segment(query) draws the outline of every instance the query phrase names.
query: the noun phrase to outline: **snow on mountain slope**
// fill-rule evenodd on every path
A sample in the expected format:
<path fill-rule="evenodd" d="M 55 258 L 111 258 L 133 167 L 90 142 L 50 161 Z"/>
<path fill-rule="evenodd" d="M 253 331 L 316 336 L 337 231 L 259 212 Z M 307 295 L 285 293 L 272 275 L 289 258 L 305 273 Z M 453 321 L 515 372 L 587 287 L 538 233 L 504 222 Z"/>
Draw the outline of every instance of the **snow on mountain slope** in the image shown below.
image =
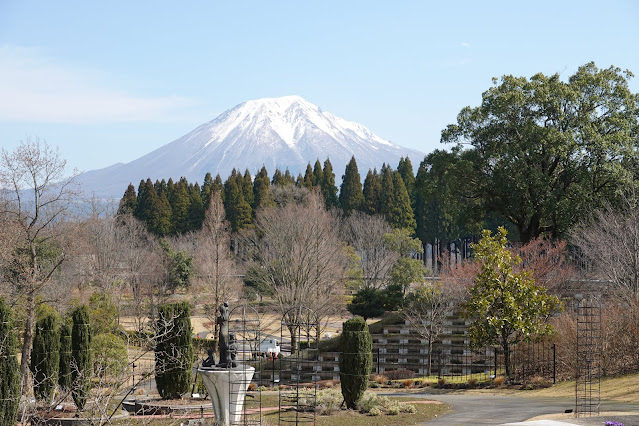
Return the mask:
<path fill-rule="evenodd" d="M 298 96 L 286 96 L 278 98 L 266 98 L 244 102 L 225 112 L 210 122 L 203 124 L 184 136 L 134 161 L 84 173 L 78 177 L 85 192 L 102 197 L 120 198 L 130 181 L 137 187 L 141 179 L 178 179 L 184 175 L 191 183 L 197 181 L 201 183 L 206 173 L 219 174 L 224 181 L 234 167 L 242 172 L 247 168 L 253 175 L 265 164 L 270 177 L 278 166 L 283 171 L 288 168 L 295 177 L 300 172 L 304 173 L 307 163 L 313 163 L 318 159 L 323 163 L 326 158 L 330 158 L 338 186 L 347 163 L 354 154 L 362 179 L 370 168 L 380 168 L 384 162 L 396 167 L 401 156 L 409 156 L 416 166 L 425 154 L 397 146 L 377 136 L 361 124 L 348 121 L 322 110 Z"/>

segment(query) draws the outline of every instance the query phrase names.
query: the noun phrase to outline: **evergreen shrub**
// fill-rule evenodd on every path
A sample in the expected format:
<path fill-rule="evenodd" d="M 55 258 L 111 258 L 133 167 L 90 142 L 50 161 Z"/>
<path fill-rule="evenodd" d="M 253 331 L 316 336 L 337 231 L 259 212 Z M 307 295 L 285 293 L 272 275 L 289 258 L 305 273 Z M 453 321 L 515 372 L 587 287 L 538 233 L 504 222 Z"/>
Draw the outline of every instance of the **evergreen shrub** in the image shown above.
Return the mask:
<path fill-rule="evenodd" d="M 161 305 L 158 312 L 158 319 L 156 323 L 156 335 L 157 339 L 155 351 L 156 371 L 156 383 L 159 394 L 164 399 L 178 398 L 189 391 L 192 383 L 192 367 L 194 359 L 192 340 L 192 329 L 190 319 L 190 308 L 188 302 Z"/>
<path fill-rule="evenodd" d="M 60 355 L 60 340 L 59 317 L 53 309 L 47 309 L 45 313 L 37 319 L 32 349 L 30 363 L 30 367 L 33 377 L 34 394 L 39 400 L 48 401 L 52 399 L 58 380 L 59 363 Z"/>
<path fill-rule="evenodd" d="M 76 406 L 80 411 L 84 408 L 91 384 L 90 380 L 92 372 L 90 344 L 91 346 L 91 332 L 89 314 L 89 309 L 85 304 L 76 308 L 72 313 L 73 326 L 72 329 L 72 358 L 71 362 L 72 390 L 72 396 Z"/>
<path fill-rule="evenodd" d="M 11 426 L 15 425 L 20 397 L 20 376 L 19 365 L 16 353 L 16 339 L 13 328 L 10 308 L 5 304 L 3 299 L 0 297 L 0 426 Z"/>
<path fill-rule="evenodd" d="M 341 351 L 339 359 L 340 377 L 342 394 L 347 407 L 350 409 L 356 409 L 358 401 L 360 400 L 368 386 L 369 377 L 372 367 L 372 339 L 365 320 L 361 317 L 355 317 L 343 323 L 343 330 L 340 340 Z"/>

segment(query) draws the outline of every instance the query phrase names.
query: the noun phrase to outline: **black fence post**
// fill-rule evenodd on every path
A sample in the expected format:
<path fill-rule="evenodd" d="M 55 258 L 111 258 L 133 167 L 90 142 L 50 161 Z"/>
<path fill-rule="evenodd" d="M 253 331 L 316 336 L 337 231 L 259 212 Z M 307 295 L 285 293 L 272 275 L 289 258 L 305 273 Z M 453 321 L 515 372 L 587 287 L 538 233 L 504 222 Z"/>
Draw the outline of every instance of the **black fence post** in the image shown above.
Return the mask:
<path fill-rule="evenodd" d="M 498 354 L 497 350 L 498 351 L 497 347 L 494 347 L 493 351 L 494 363 L 494 376 L 496 379 L 497 375 L 497 368 L 498 360 L 497 361 Z"/>
<path fill-rule="evenodd" d="M 380 369 L 380 349 L 378 346 L 377 351 L 377 374 L 381 374 Z"/>
<path fill-rule="evenodd" d="M 556 382 L 556 345 L 554 342 L 552 346 L 553 364 L 553 384 L 557 383 Z"/>

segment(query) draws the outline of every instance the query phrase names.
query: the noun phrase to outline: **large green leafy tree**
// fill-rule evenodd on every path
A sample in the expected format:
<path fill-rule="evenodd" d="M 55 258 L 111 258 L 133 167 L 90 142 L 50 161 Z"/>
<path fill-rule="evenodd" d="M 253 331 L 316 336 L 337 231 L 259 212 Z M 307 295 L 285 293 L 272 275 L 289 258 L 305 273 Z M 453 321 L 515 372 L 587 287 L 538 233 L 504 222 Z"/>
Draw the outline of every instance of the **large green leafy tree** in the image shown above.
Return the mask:
<path fill-rule="evenodd" d="M 11 311 L 2 298 L 0 298 L 0 426 L 11 426 L 15 425 L 20 398 L 20 371 L 16 353 L 17 349 L 17 340 L 14 333 Z"/>
<path fill-rule="evenodd" d="M 185 302 L 166 304 L 159 307 L 156 325 L 156 336 L 157 340 L 155 350 L 156 372 L 156 380 L 158 391 L 163 399 L 179 398 L 183 394 L 189 391 L 192 381 L 193 348 L 192 343 L 192 328 L 190 320 L 190 306 Z"/>
<path fill-rule="evenodd" d="M 341 350 L 339 360 L 340 377 L 342 394 L 346 405 L 349 409 L 356 409 L 358 401 L 361 399 L 368 386 L 369 378 L 372 367 L 372 339 L 366 321 L 361 317 L 355 317 L 343 323 L 343 331 L 340 337 L 340 346 Z"/>
<path fill-rule="evenodd" d="M 164 256 L 165 274 L 163 282 L 163 290 L 173 293 L 180 287 L 185 288 L 190 287 L 191 277 L 194 271 L 193 261 L 193 257 L 184 251 L 175 251 L 165 239 L 160 239 L 159 243 L 163 251 Z"/>
<path fill-rule="evenodd" d="M 354 155 L 345 167 L 345 173 L 342 177 L 342 184 L 340 188 L 339 200 L 339 204 L 345 214 L 348 215 L 353 211 L 362 210 L 364 205 L 364 197 L 362 189 L 361 177 L 358 171 L 357 165 Z"/>
<path fill-rule="evenodd" d="M 57 313 L 50 307 L 46 305 L 40 305 L 38 309 L 38 317 L 31 355 L 30 366 L 33 377 L 34 394 L 39 399 L 48 403 L 53 396 L 58 379 L 59 362 L 60 354 L 60 331 L 59 329 L 60 319 Z"/>
<path fill-rule="evenodd" d="M 472 174 L 467 177 L 472 183 L 473 194 L 484 201 L 487 207 L 515 225 L 524 243 L 546 232 L 561 237 L 585 211 L 608 202 L 614 202 L 619 188 L 634 185 L 639 149 L 639 95 L 631 92 L 627 84 L 632 74 L 615 67 L 599 70 L 593 62 L 580 67 L 567 81 L 562 81 L 559 74 L 549 76 L 539 73 L 530 78 L 505 76 L 482 95 L 482 104 L 474 108 L 466 107 L 459 113 L 456 124 L 450 125 L 442 132 L 442 142 L 468 144 L 476 153 L 476 161 Z"/>
<path fill-rule="evenodd" d="M 552 327 L 546 321 L 552 313 L 561 308 L 561 303 L 557 297 L 546 293 L 546 289 L 535 284 L 530 271 L 522 270 L 517 272 L 516 267 L 522 261 L 518 256 L 514 256 L 508 248 L 507 231 L 501 226 L 494 236 L 487 230 L 483 231 L 481 240 L 473 246 L 476 260 L 481 263 L 481 268 L 470 291 L 470 298 L 463 305 L 464 316 L 472 321 L 469 331 L 472 346 L 478 347 L 489 345 L 501 346 L 504 356 L 506 376 L 510 376 L 510 351 L 513 345 L 523 340 L 529 340 L 552 332 Z"/>
<path fill-rule="evenodd" d="M 422 283 L 425 273 L 425 268 L 421 260 L 413 258 L 414 254 L 423 252 L 421 240 L 411 237 L 410 230 L 403 228 L 401 229 L 394 229 L 392 233 L 388 233 L 384 237 L 385 244 L 400 256 L 390 270 L 390 284 L 387 292 L 398 289 L 400 294 L 404 295 L 411 283 Z"/>
<path fill-rule="evenodd" d="M 91 385 L 92 370 L 90 344 L 91 346 L 91 331 L 89 309 L 85 304 L 76 308 L 72 313 L 73 326 L 72 327 L 72 358 L 71 363 L 72 367 L 71 371 L 72 381 L 72 396 L 76 406 L 80 411 L 84 408 Z"/>

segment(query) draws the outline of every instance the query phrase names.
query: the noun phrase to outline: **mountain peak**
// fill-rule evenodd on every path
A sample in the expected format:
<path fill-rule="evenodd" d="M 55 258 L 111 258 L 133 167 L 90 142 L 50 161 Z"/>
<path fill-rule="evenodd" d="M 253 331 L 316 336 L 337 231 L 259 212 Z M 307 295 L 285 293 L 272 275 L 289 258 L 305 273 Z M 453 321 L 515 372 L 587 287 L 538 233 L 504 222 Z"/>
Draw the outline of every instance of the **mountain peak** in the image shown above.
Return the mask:
<path fill-rule="evenodd" d="M 340 176 L 351 156 L 355 156 L 360 172 L 364 174 L 370 168 L 380 168 L 382 164 L 398 162 L 401 157 L 410 155 L 421 160 L 422 153 L 402 148 L 374 134 L 362 124 L 351 122 L 324 111 L 317 106 L 296 95 L 250 100 L 238 105 L 180 138 L 130 163 L 118 167 L 117 177 L 107 169 L 85 173 L 85 190 L 91 191 L 109 181 L 118 189 L 110 189 L 109 196 L 121 196 L 129 182 L 137 182 L 141 179 L 179 179 L 182 175 L 190 181 L 201 181 L 206 173 L 219 173 L 224 180 L 233 168 L 255 172 L 264 164 L 271 175 L 277 167 L 282 170 L 289 169 L 292 174 L 304 173 L 307 163 L 330 158 L 336 175 Z"/>

